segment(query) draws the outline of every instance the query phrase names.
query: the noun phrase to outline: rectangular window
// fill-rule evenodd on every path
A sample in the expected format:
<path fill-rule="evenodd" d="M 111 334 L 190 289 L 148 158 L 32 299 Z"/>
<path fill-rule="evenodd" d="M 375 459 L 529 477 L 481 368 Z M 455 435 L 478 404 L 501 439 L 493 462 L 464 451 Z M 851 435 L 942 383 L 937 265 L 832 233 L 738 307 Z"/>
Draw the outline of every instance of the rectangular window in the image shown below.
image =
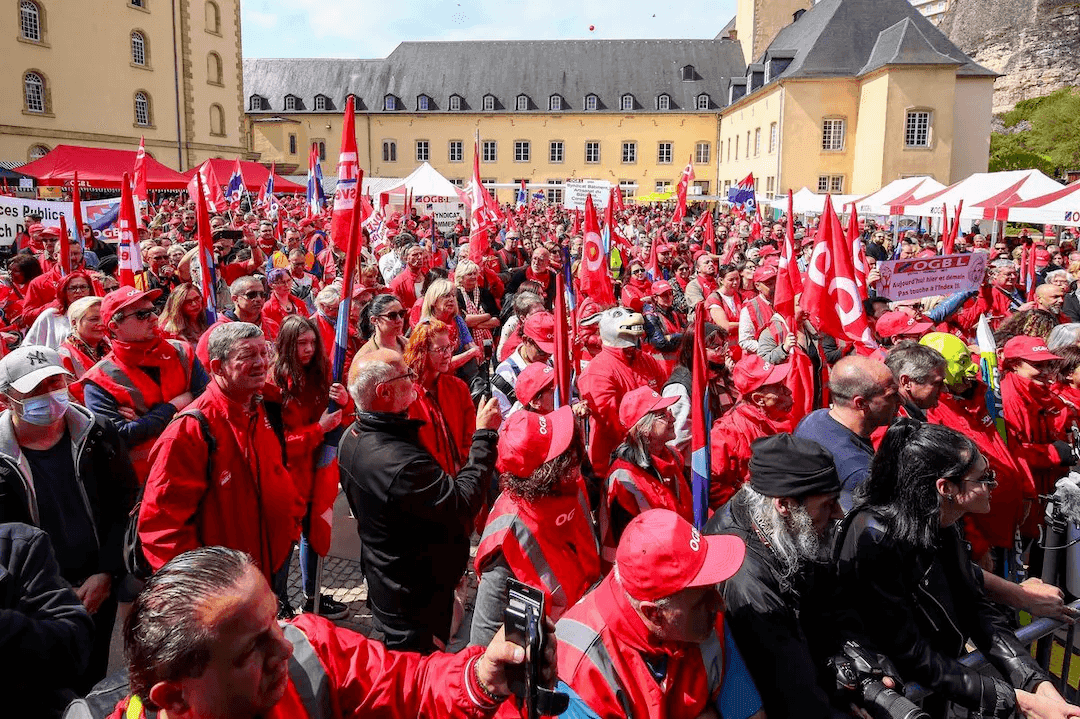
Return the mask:
<path fill-rule="evenodd" d="M 448 162 L 463 162 L 463 140 L 450 140 L 448 147 Z"/>
<path fill-rule="evenodd" d="M 619 188 L 623 199 L 629 199 L 633 196 L 636 184 L 633 180 L 619 180 Z"/>
<path fill-rule="evenodd" d="M 549 145 L 549 163 L 562 163 L 564 160 L 564 143 L 561 141 L 551 141 Z"/>
<path fill-rule="evenodd" d="M 707 180 L 695 180 L 693 183 L 693 188 L 698 188 L 695 190 L 690 192 L 691 195 L 701 196 L 705 196 L 709 194 L 710 182 Z"/>
<path fill-rule="evenodd" d="M 657 163 L 660 164 L 671 164 L 673 155 L 673 143 L 669 142 L 658 142 Z"/>
<path fill-rule="evenodd" d="M 451 95 L 449 102 L 451 111 L 461 111 L 461 97 L 457 95 Z"/>
<path fill-rule="evenodd" d="M 430 160 L 430 148 L 429 141 L 425 140 L 417 140 L 415 144 L 415 154 L 417 162 L 426 162 Z"/>
<path fill-rule="evenodd" d="M 294 134 L 289 134 L 289 154 L 297 154 L 297 136 Z"/>
<path fill-rule="evenodd" d="M 591 94 L 586 96 L 585 101 L 585 110 L 589 111 L 593 111 L 597 110 L 598 106 L 598 99 L 596 95 Z"/>
<path fill-rule="evenodd" d="M 563 190 L 561 187 L 558 187 L 547 190 L 547 202 L 555 204 L 561 204 L 563 200 Z M 559 180 L 548 180 L 548 185 L 561 185 L 563 181 Z"/>
<path fill-rule="evenodd" d="M 464 179 L 458 178 L 449 178 L 449 181 L 454 185 L 458 187 L 464 187 Z"/>
<path fill-rule="evenodd" d="M 656 180 L 654 186 L 655 192 L 660 193 L 664 193 L 670 191 L 671 185 L 671 181 L 663 180 Z"/>
<path fill-rule="evenodd" d="M 637 159 L 636 154 L 636 142 L 630 141 L 622 142 L 622 164 L 635 164 Z"/>
<path fill-rule="evenodd" d="M 488 95 L 483 97 L 482 103 L 483 111 L 489 112 L 494 111 L 495 107 L 495 99 L 492 95 Z"/>
<path fill-rule="evenodd" d="M 517 111 L 527 111 L 529 108 L 529 101 L 528 97 L 524 95 L 519 95 L 516 100 L 516 107 Z"/>
<path fill-rule="evenodd" d="M 319 161 L 326 161 L 326 145 L 324 140 L 319 140 L 317 139 L 312 141 L 316 144 Z"/>
<path fill-rule="evenodd" d="M 774 121 L 770 126 L 769 151 L 770 154 L 775 153 L 777 149 L 778 135 L 778 124 Z"/>
<path fill-rule="evenodd" d="M 396 109 L 396 100 L 394 96 L 389 95 L 384 98 L 384 109 L 387 110 L 391 110 L 391 111 Z"/>
<path fill-rule="evenodd" d="M 732 160 L 731 147 L 731 138 L 727 138 L 727 158 L 729 162 Z"/>
<path fill-rule="evenodd" d="M 482 142 L 482 161 L 486 163 L 497 162 L 497 142 L 492 140 L 486 140 Z"/>
<path fill-rule="evenodd" d="M 761 151 L 761 128 L 756 128 L 754 132 L 754 153 L 755 157 L 759 156 Z"/>
<path fill-rule="evenodd" d="M 739 158 L 739 149 L 740 139 L 737 135 L 735 138 L 735 144 L 734 148 L 735 154 L 734 158 L 737 162 Z"/>
<path fill-rule="evenodd" d="M 775 192 L 775 177 L 767 177 L 767 187 L 766 192 L 769 197 L 774 196 Z"/>
<path fill-rule="evenodd" d="M 600 141 L 587 141 L 585 145 L 585 162 L 589 164 L 600 163 Z"/>
<path fill-rule="evenodd" d="M 844 184 L 844 175 L 823 175 L 818 177 L 818 194 L 829 193 L 842 193 Z"/>
<path fill-rule="evenodd" d="M 710 162 L 711 146 L 709 142 L 698 142 L 695 147 L 695 164 L 707 164 Z"/>
<path fill-rule="evenodd" d="M 822 150 L 827 151 L 842 151 L 844 148 L 844 137 L 845 121 L 842 119 L 823 119 L 822 146 Z"/>
<path fill-rule="evenodd" d="M 531 162 L 531 145 L 530 141 L 515 141 L 514 158 L 514 162 Z"/>
<path fill-rule="evenodd" d="M 562 100 L 561 96 L 557 95 L 552 95 L 549 99 L 549 109 L 555 111 L 562 110 Z"/>
<path fill-rule="evenodd" d="M 429 103 L 427 95 L 422 95 L 418 97 L 417 104 L 417 111 L 427 111 L 429 108 Z"/>
<path fill-rule="evenodd" d="M 930 117 L 931 113 L 928 111 L 909 111 L 906 116 L 905 135 L 905 147 L 915 147 L 926 148 L 930 146 Z"/>
<path fill-rule="evenodd" d="M 383 151 L 382 153 L 384 162 L 397 162 L 396 153 L 396 142 L 392 141 L 383 141 Z"/>

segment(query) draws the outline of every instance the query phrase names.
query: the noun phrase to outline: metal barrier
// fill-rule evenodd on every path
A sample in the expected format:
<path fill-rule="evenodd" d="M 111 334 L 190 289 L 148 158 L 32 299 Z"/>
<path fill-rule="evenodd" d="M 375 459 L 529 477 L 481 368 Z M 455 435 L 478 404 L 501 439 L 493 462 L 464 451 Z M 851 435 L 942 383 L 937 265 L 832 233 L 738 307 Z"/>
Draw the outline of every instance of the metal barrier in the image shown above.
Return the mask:
<path fill-rule="evenodd" d="M 1080 691 L 1069 683 L 1069 674 L 1072 660 L 1075 634 L 1077 625 L 1046 618 L 1040 618 L 1021 628 L 1015 634 L 1022 644 L 1033 645 L 1035 657 L 1039 664 L 1051 674 L 1059 691 L 1068 702 L 1076 703 L 1080 695 Z M 968 667 L 977 669 L 987 666 L 987 661 L 981 651 L 974 651 L 960 658 L 960 663 Z M 913 682 L 906 685 L 905 694 L 910 700 L 919 701 L 930 695 L 931 691 Z M 1053 649 L 1056 645 L 1064 649 L 1059 672 L 1052 666 Z M 1068 605 L 1074 609 L 1080 609 L 1080 599 Z"/>

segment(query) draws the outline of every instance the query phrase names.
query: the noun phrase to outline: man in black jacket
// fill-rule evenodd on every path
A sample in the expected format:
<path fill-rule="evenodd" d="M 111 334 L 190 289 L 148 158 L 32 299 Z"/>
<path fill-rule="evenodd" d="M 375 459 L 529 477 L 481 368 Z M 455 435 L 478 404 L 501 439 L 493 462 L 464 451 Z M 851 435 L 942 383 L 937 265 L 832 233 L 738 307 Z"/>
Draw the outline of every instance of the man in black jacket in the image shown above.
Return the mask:
<path fill-rule="evenodd" d="M 348 388 L 358 410 L 357 419 L 345 432 L 338 451 L 341 483 L 355 517 L 362 545 L 361 560 L 368 589 L 368 605 L 389 649 L 429 652 L 444 648 L 450 637 L 455 588 L 466 570 L 473 519 L 484 502 L 493 475 L 501 413 L 493 397 L 480 405 L 468 461 L 456 477 L 445 473 L 417 438 L 422 421 L 407 418 L 407 408 L 416 400 L 415 377 L 398 352 L 380 350 L 357 359 L 349 371 Z"/>
<path fill-rule="evenodd" d="M 84 668 L 90 651 L 93 622 L 69 584 L 63 580 L 47 534 L 36 528 L 20 523 L 0 523 L 0 690 L 5 698 L 5 711 L 12 716 L 60 717 L 66 704 L 77 696 L 73 690 L 76 678 Z"/>
<path fill-rule="evenodd" d="M 813 606 L 814 600 L 824 600 L 828 592 L 814 591 L 816 582 L 828 580 L 818 559 L 827 558 L 828 538 L 835 521 L 843 516 L 838 502 L 840 485 L 831 453 L 815 442 L 784 433 L 764 437 L 753 442 L 749 482 L 707 524 L 705 534 L 729 534 L 741 537 L 747 545 L 746 558 L 738 573 L 724 583 L 723 593 L 728 623 L 762 698 L 768 718 L 828 719 L 832 714 L 829 696 L 818 680 L 819 660 L 825 652 L 832 626 L 816 620 L 824 614 Z"/>

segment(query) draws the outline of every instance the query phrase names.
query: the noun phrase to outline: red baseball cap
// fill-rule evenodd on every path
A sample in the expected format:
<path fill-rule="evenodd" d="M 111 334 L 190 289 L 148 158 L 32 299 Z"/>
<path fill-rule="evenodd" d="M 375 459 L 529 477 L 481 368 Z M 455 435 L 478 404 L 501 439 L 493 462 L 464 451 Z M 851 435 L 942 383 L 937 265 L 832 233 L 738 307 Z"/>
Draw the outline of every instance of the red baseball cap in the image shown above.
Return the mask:
<path fill-rule="evenodd" d="M 770 263 L 764 263 L 754 271 L 753 282 L 766 282 L 774 279 L 777 277 L 778 271 L 776 266 Z"/>
<path fill-rule="evenodd" d="M 527 406 L 541 391 L 554 384 L 555 380 L 554 368 L 542 362 L 533 362 L 528 365 L 518 376 L 514 386 L 516 397 L 523 406 Z"/>
<path fill-rule="evenodd" d="M 912 335 L 920 336 L 929 331 L 934 327 L 933 323 L 925 319 L 918 319 L 900 311 L 890 311 L 883 314 L 876 322 L 876 332 L 883 338 Z"/>
<path fill-rule="evenodd" d="M 633 390 L 623 396 L 619 408 L 619 419 L 624 428 L 628 430 L 649 413 L 662 411 L 679 401 L 677 397 L 664 397 L 650 387 L 644 386 Z"/>
<path fill-rule="evenodd" d="M 766 361 L 756 354 L 747 354 L 736 363 L 732 373 L 733 380 L 737 391 L 744 396 L 761 387 L 782 382 L 790 372 L 790 363 L 773 364 Z"/>
<path fill-rule="evenodd" d="M 1023 335 L 1018 335 L 1007 341 L 1003 349 L 1003 355 L 1006 360 L 1018 359 L 1034 361 L 1041 361 L 1061 359 L 1059 355 L 1053 353 L 1046 347 L 1046 340 L 1041 338 Z"/>
<path fill-rule="evenodd" d="M 666 280 L 661 279 L 652 283 L 651 288 L 651 294 L 654 296 L 668 292 L 672 292 L 673 289 L 670 283 Z"/>
<path fill-rule="evenodd" d="M 129 286 L 124 286 L 106 294 L 101 303 L 100 313 L 104 322 L 108 323 L 115 314 L 124 308 L 144 298 L 152 301 L 157 299 L 162 293 L 160 289 L 156 289 L 141 291 Z"/>
<path fill-rule="evenodd" d="M 49 226 L 41 230 L 40 234 L 42 238 L 51 237 L 60 238 L 60 231 L 59 227 L 55 226 Z"/>
<path fill-rule="evenodd" d="M 502 426 L 498 443 L 497 469 L 501 472 L 507 472 L 522 478 L 530 477 L 538 468 L 565 452 L 573 440 L 575 429 L 572 407 L 568 405 L 544 415 L 522 409 L 513 413 Z"/>
<path fill-rule="evenodd" d="M 36 232 L 39 233 L 44 231 L 45 227 L 40 223 L 32 223 L 27 228 L 27 233 L 32 234 Z"/>
<path fill-rule="evenodd" d="M 630 596 L 640 601 L 653 601 L 673 595 L 688 588 L 714 585 L 733 576 L 742 564 L 746 550 L 744 542 L 738 537 L 731 535 L 702 535 L 690 523 L 675 512 L 665 509 L 650 509 L 632 519 L 623 532 L 616 553 L 619 582 Z"/>
<path fill-rule="evenodd" d="M 554 329 L 555 323 L 553 313 L 544 311 L 535 313 L 526 319 L 523 326 L 523 334 L 533 340 L 541 350 L 549 354 L 553 354 L 555 350 L 554 339 Z"/>
<path fill-rule="evenodd" d="M 766 244 L 760 248 L 759 253 L 759 258 L 763 258 L 776 255 L 777 256 L 780 254 L 778 249 L 774 245 L 770 244 Z"/>

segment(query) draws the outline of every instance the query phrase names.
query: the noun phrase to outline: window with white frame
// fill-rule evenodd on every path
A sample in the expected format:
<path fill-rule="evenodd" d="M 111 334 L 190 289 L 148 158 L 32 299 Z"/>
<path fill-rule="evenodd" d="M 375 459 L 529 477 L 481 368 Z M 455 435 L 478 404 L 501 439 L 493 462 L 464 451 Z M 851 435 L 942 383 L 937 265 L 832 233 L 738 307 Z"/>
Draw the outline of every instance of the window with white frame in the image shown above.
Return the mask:
<path fill-rule="evenodd" d="M 458 187 L 464 187 L 465 180 L 461 178 L 448 178 L 450 183 Z"/>
<path fill-rule="evenodd" d="M 844 180 L 844 175 L 821 175 L 818 179 L 818 193 L 831 193 L 835 194 L 843 192 Z"/>
<path fill-rule="evenodd" d="M 392 95 L 386 95 L 384 99 L 384 110 L 392 111 L 397 109 L 397 104 L 396 97 Z"/>
<path fill-rule="evenodd" d="M 495 110 L 495 97 L 491 95 L 485 95 L 482 100 L 482 110 L 486 112 L 490 112 Z"/>
<path fill-rule="evenodd" d="M 560 187 L 557 187 L 547 190 L 547 202 L 554 204 L 561 204 L 563 200 L 563 189 Z M 559 180 L 548 180 L 548 185 L 561 185 L 563 181 Z"/>
<path fill-rule="evenodd" d="M 422 94 L 417 97 L 417 111 L 428 111 L 429 107 L 429 100 L 428 96 Z"/>
<path fill-rule="evenodd" d="M 669 142 L 658 142 L 657 161 L 658 164 L 671 164 L 673 155 L 673 143 Z"/>
<path fill-rule="evenodd" d="M 135 65 L 143 66 L 147 65 L 146 46 L 146 42 L 145 37 L 141 31 L 133 31 L 130 37 L 132 61 Z"/>
<path fill-rule="evenodd" d="M 258 95 L 251 95 L 249 103 L 249 110 L 255 111 L 265 109 L 264 98 Z"/>
<path fill-rule="evenodd" d="M 622 144 L 622 164 L 634 164 L 637 160 L 637 143 L 633 141 L 624 141 Z"/>
<path fill-rule="evenodd" d="M 531 162 L 531 143 L 527 140 L 520 140 L 515 142 L 514 147 L 514 162 Z"/>
<path fill-rule="evenodd" d="M 666 94 L 662 94 L 657 97 L 657 110 L 670 110 L 670 96 Z"/>
<path fill-rule="evenodd" d="M 148 96 L 145 92 L 139 92 L 134 95 L 134 104 L 135 124 L 142 126 L 149 126 L 151 122 L 150 104 Z"/>
<path fill-rule="evenodd" d="M 761 149 L 761 127 L 755 129 L 754 134 L 754 156 L 756 157 L 760 155 Z"/>
<path fill-rule="evenodd" d="M 594 111 L 598 109 L 598 96 L 594 94 L 587 94 L 584 100 L 584 109 L 588 111 Z"/>
<path fill-rule="evenodd" d="M 710 162 L 711 152 L 711 145 L 707 142 L 698 142 L 695 147 L 695 164 L 707 164 Z"/>
<path fill-rule="evenodd" d="M 416 140 L 415 147 L 415 156 L 417 162 L 426 162 L 430 160 L 430 144 L 428 140 Z"/>
<path fill-rule="evenodd" d="M 314 99 L 314 106 L 316 111 L 325 111 L 329 109 L 328 104 L 328 98 L 323 95 L 316 95 Z"/>
<path fill-rule="evenodd" d="M 630 111 L 634 109 L 634 98 L 632 94 L 627 93 L 622 95 L 620 102 L 620 107 L 622 111 Z"/>
<path fill-rule="evenodd" d="M 778 137 L 778 123 L 774 122 L 770 126 L 769 149 L 769 154 L 775 153 L 777 149 Z"/>
<path fill-rule="evenodd" d="M 285 111 L 296 111 L 298 108 L 298 98 L 295 96 L 287 95 L 284 100 L 284 107 Z"/>
<path fill-rule="evenodd" d="M 585 162 L 589 164 L 600 163 L 600 141 L 587 141 L 585 144 Z"/>
<path fill-rule="evenodd" d="M 931 112 L 924 110 L 907 111 L 905 127 L 905 147 L 929 148 L 930 142 Z"/>
<path fill-rule="evenodd" d="M 554 111 L 558 111 L 562 110 L 562 100 L 561 96 L 556 94 L 549 97 L 549 110 Z"/>
<path fill-rule="evenodd" d="M 486 140 L 482 142 L 482 161 L 486 163 L 492 163 L 497 161 L 497 141 L 491 140 Z"/>
<path fill-rule="evenodd" d="M 463 162 L 463 140 L 450 140 L 448 147 L 448 162 Z"/>
<path fill-rule="evenodd" d="M 516 101 L 516 110 L 520 112 L 521 111 L 527 111 L 529 108 L 529 99 L 527 95 L 522 94 L 517 96 Z"/>
<path fill-rule="evenodd" d="M 845 134 L 845 120 L 841 118 L 827 118 L 823 120 L 822 141 L 822 151 L 842 151 L 844 148 Z"/>
<path fill-rule="evenodd" d="M 29 151 L 29 160 L 32 162 L 38 160 L 47 155 L 50 150 L 47 146 L 38 144 L 31 147 Z"/>
<path fill-rule="evenodd" d="M 39 113 L 45 113 L 45 84 L 42 76 L 34 72 L 29 72 L 24 75 L 24 93 L 26 109 L 28 112 Z"/>
<path fill-rule="evenodd" d="M 462 98 L 458 95 L 451 95 L 449 99 L 449 107 L 450 111 L 461 111 L 462 107 Z"/>
<path fill-rule="evenodd" d="M 384 140 L 382 144 L 382 162 L 397 162 L 396 142 L 389 140 Z"/>
<path fill-rule="evenodd" d="M 549 145 L 549 163 L 562 163 L 564 160 L 564 145 L 563 141 L 551 141 Z"/>
<path fill-rule="evenodd" d="M 711 105 L 710 98 L 708 94 L 703 93 L 698 95 L 696 101 L 698 110 L 706 110 L 710 109 Z"/>
<path fill-rule="evenodd" d="M 671 187 L 671 180 L 656 180 L 654 186 L 655 192 L 662 193 L 669 192 Z"/>
<path fill-rule="evenodd" d="M 775 194 L 775 177 L 771 176 L 767 178 L 766 185 L 766 192 L 769 197 L 773 197 Z"/>
<path fill-rule="evenodd" d="M 23 0 L 20 4 L 20 32 L 23 39 L 38 42 L 42 41 L 41 26 L 41 12 L 37 3 L 32 0 Z"/>
<path fill-rule="evenodd" d="M 619 180 L 619 189 L 623 199 L 628 199 L 633 196 L 636 186 L 635 180 Z"/>

